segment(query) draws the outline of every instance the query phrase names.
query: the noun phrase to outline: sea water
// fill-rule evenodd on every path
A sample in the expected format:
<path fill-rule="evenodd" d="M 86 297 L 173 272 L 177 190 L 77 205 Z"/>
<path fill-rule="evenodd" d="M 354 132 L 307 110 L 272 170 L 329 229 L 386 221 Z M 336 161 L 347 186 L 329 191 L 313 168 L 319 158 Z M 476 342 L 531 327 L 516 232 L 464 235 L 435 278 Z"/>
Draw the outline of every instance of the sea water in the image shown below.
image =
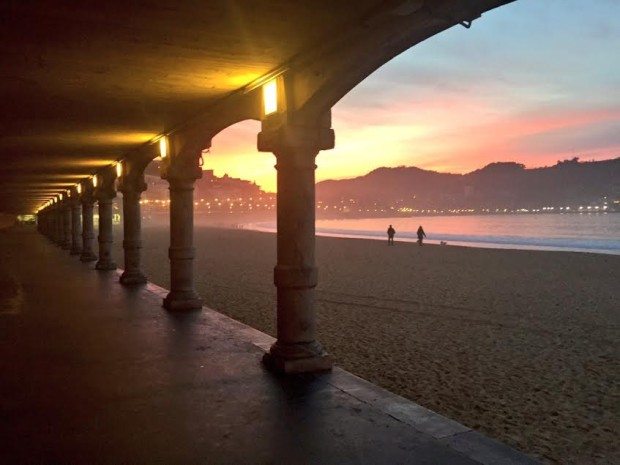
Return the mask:
<path fill-rule="evenodd" d="M 445 242 L 449 245 L 496 248 L 572 251 L 612 254 L 620 254 L 620 213 L 585 213 L 583 214 L 518 214 L 496 215 L 430 216 L 383 218 L 317 220 L 316 225 L 317 234 L 325 236 L 388 240 L 386 231 L 390 223 L 396 230 L 395 241 L 417 242 L 417 229 L 421 224 L 427 236 L 426 242 L 436 244 Z M 275 222 L 246 224 L 247 229 L 275 232 Z"/>

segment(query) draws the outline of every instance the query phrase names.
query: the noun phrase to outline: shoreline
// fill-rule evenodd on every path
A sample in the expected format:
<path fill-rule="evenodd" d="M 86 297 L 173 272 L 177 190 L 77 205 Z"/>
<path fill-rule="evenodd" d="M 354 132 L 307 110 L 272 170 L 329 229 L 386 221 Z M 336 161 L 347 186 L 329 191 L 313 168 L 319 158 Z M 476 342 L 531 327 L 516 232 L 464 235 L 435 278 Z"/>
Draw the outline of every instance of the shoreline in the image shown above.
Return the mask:
<path fill-rule="evenodd" d="M 443 246 L 462 247 L 482 249 L 517 250 L 567 252 L 590 253 L 604 255 L 620 255 L 620 249 L 571 247 L 529 244 L 522 244 L 506 242 L 480 241 L 471 241 L 455 240 L 447 235 L 438 235 L 442 237 L 435 239 L 424 239 L 424 244 Z M 361 239 L 386 242 L 387 238 L 378 233 L 374 234 L 364 234 L 364 230 L 359 233 L 347 232 L 333 232 L 317 229 L 316 236 L 351 239 Z M 230 229 L 242 229 L 252 231 L 275 234 L 276 230 L 275 226 L 267 226 L 261 223 L 239 223 L 236 227 Z M 408 237 L 402 233 L 395 238 L 395 243 L 417 243 L 417 238 L 413 237 Z M 444 245 L 440 244 L 443 240 L 447 243 Z M 412 231 L 409 235 L 414 236 Z"/>

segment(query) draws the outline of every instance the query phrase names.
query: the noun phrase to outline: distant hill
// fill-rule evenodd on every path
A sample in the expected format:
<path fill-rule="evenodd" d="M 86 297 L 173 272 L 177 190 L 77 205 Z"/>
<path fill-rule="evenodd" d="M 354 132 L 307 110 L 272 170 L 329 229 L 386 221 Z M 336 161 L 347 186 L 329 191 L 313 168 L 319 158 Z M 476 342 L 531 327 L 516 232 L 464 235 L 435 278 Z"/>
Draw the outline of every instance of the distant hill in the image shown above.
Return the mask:
<path fill-rule="evenodd" d="M 317 184 L 317 201 L 335 205 L 354 201 L 357 206 L 366 207 L 375 205 L 384 207 L 395 206 L 406 206 L 414 208 L 493 208 L 505 208 L 512 209 L 551 206 L 588 204 L 601 202 L 603 198 L 620 199 L 620 158 L 602 161 L 582 162 L 576 159 L 561 161 L 551 167 L 527 169 L 521 164 L 513 162 L 496 162 L 464 175 L 434 172 L 413 167 L 378 168 L 363 176 L 351 179 L 323 181 Z"/>

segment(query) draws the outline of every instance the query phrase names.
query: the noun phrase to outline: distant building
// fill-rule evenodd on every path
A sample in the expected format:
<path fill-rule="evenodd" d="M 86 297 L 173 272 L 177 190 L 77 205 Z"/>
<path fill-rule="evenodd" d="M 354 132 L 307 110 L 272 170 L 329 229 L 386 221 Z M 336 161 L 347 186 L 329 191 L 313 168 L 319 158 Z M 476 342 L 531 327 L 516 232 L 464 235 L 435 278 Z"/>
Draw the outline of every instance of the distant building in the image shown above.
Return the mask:
<path fill-rule="evenodd" d="M 142 199 L 153 200 L 164 200 L 169 198 L 168 182 L 162 179 L 158 176 L 154 175 L 145 174 L 145 181 L 147 185 L 147 189 L 142 195 Z"/>
<path fill-rule="evenodd" d="M 202 178 L 197 180 L 195 185 L 196 193 L 196 198 L 212 200 L 216 198 L 223 199 L 229 198 L 233 199 L 242 198 L 257 197 L 264 194 L 260 187 L 253 182 L 237 178 L 232 178 L 226 174 L 222 177 L 215 176 L 213 170 L 204 170 Z"/>

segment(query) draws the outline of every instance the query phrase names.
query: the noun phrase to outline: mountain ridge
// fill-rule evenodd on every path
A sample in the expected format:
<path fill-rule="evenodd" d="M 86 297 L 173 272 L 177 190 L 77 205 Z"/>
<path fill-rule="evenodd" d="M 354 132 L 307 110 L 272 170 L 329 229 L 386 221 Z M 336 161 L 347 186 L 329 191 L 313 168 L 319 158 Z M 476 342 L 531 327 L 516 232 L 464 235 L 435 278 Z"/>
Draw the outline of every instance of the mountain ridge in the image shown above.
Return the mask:
<path fill-rule="evenodd" d="M 418 208 L 532 208 L 547 205 L 565 205 L 585 204 L 620 198 L 620 157 L 606 160 L 582 162 L 576 157 L 569 160 L 563 160 L 550 167 L 527 168 L 519 162 L 494 162 L 465 174 L 443 173 L 411 166 L 379 167 L 362 176 L 339 180 L 327 180 L 317 183 L 317 201 L 330 204 L 354 201 L 362 205 L 394 206 L 403 205 Z"/>

